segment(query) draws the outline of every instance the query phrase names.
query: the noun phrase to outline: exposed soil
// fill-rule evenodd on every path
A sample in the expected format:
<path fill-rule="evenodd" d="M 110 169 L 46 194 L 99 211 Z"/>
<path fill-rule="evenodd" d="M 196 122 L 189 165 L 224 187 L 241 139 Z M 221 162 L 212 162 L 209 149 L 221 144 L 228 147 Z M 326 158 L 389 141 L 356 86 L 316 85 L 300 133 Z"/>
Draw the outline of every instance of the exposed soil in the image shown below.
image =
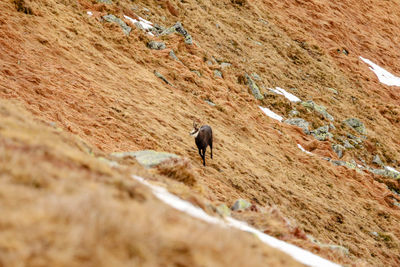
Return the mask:
<path fill-rule="evenodd" d="M 325 107 L 334 118 L 335 134 L 355 133 L 341 124 L 345 118 L 356 117 L 366 124 L 367 136 L 363 147 L 347 151 L 343 159 L 370 162 L 375 154 L 380 155 L 385 164 L 399 169 L 400 88 L 382 85 L 359 56 L 367 58 L 395 74 L 400 74 L 398 43 L 400 7 L 393 1 L 245 1 L 114 1 L 113 5 L 99 4 L 94 0 L 0 1 L 0 138 L 1 160 L 0 197 L 4 215 L 0 220 L 0 266 L 31 265 L 176 265 L 183 266 L 248 265 L 295 266 L 297 262 L 261 243 L 253 236 L 204 224 L 175 211 L 156 200 L 147 189 L 128 178 L 133 173 L 147 177 L 211 213 L 216 205 L 224 203 L 230 207 L 238 197 L 251 201 L 257 209 L 232 214 L 263 231 L 341 264 L 351 266 L 398 266 L 400 262 L 400 209 L 394 205 L 394 199 L 400 200 L 387 186 L 400 190 L 399 181 L 332 165 L 322 157 L 337 158 L 330 141 L 318 141 L 298 128 L 270 119 L 257 106 L 263 105 L 286 117 L 294 106 L 316 127 L 328 124 L 327 120 L 279 96 L 269 96 L 260 102 L 256 100 L 243 82 L 243 74 L 255 72 L 263 79 L 257 82 L 265 94 L 268 87 L 282 87 L 304 100 L 311 100 Z M 124 14 L 142 17 L 154 23 L 168 27 L 180 21 L 193 38 L 194 45 L 185 44 L 182 36 L 175 34 L 153 38 L 125 20 L 133 29 L 127 37 L 118 25 L 100 20 L 107 12 L 122 18 Z M 145 170 L 134 160 L 120 161 L 121 168 L 111 168 L 98 157 L 111 159 L 110 152 L 151 149 L 178 154 L 187 159 L 151 171 Z M 207 167 L 203 167 L 193 139 L 189 134 L 194 118 L 212 126 L 214 134 L 214 160 L 206 156 Z M 315 245 L 306 235 L 311 235 L 322 243 L 341 245 L 350 250 L 348 254 Z M 149 40 L 164 41 L 168 49 L 152 51 L 146 46 Z M 173 85 L 168 85 L 154 75 L 156 69 Z M 315 154 L 311 157 L 298 149 L 297 143 Z M 172 48 L 180 61 L 168 57 Z M 214 70 L 222 70 L 223 78 L 215 77 Z M 229 62 L 233 66 L 222 68 L 220 62 Z M 204 100 L 211 100 L 216 106 L 209 105 Z"/>

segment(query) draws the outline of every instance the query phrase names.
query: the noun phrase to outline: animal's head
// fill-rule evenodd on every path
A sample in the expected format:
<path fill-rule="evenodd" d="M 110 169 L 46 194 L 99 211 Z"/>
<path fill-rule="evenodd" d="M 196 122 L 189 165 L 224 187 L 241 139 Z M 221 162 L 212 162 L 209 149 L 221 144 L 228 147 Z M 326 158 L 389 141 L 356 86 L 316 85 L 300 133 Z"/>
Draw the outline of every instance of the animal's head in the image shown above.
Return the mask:
<path fill-rule="evenodd" d="M 197 137 L 198 133 L 199 133 L 199 129 L 198 125 L 194 120 L 193 123 L 193 129 L 190 133 L 191 136 L 196 137 Z"/>

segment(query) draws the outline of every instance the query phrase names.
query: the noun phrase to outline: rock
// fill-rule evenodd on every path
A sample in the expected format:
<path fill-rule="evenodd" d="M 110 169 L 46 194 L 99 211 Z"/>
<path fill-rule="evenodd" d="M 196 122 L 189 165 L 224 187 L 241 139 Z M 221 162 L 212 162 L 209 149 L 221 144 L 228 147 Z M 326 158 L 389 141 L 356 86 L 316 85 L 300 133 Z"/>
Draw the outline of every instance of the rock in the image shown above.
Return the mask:
<path fill-rule="evenodd" d="M 356 131 L 361 134 L 367 134 L 365 126 L 359 119 L 355 118 L 350 118 L 348 119 L 347 119 L 343 122 L 352 128 Z"/>
<path fill-rule="evenodd" d="M 161 42 L 151 41 L 147 43 L 148 48 L 156 50 L 162 50 L 166 48 L 166 47 L 165 43 Z"/>
<path fill-rule="evenodd" d="M 306 235 L 309 240 L 313 243 L 318 245 L 319 247 L 324 248 L 328 248 L 332 250 L 339 251 L 346 255 L 350 254 L 349 253 L 349 249 L 346 248 L 342 246 L 333 244 L 325 244 L 320 242 L 311 235 Z"/>
<path fill-rule="evenodd" d="M 360 148 L 358 147 L 362 147 L 361 143 L 363 142 L 360 138 L 355 136 L 348 133 L 347 132 L 347 136 L 349 139 L 349 143 L 355 147 Z"/>
<path fill-rule="evenodd" d="M 206 61 L 206 62 L 208 66 L 212 66 L 213 64 L 213 62 L 209 60 Z"/>
<path fill-rule="evenodd" d="M 396 179 L 400 179 L 400 172 L 398 172 L 393 169 L 385 167 L 384 169 L 378 169 L 368 168 L 369 171 L 375 174 L 387 177 Z"/>
<path fill-rule="evenodd" d="M 107 21 L 108 22 L 113 22 L 119 24 L 123 31 L 126 35 L 130 35 L 129 34 L 131 30 L 131 27 L 129 26 L 123 21 L 114 15 L 110 14 L 103 16 L 103 19 Z"/>
<path fill-rule="evenodd" d="M 320 141 L 324 141 L 333 137 L 333 136 L 329 131 L 329 126 L 325 125 L 326 126 L 319 127 L 318 129 L 311 131 L 311 133 L 316 139 Z"/>
<path fill-rule="evenodd" d="M 333 143 L 332 148 L 337 155 L 338 155 L 339 159 L 343 157 L 343 154 L 345 150 L 345 147 L 339 144 L 334 144 Z"/>
<path fill-rule="evenodd" d="M 247 201 L 243 199 L 238 199 L 234 204 L 231 209 L 234 211 L 245 210 L 251 207 L 251 203 L 250 203 Z"/>
<path fill-rule="evenodd" d="M 290 111 L 289 114 L 290 117 L 294 117 L 299 115 L 301 113 L 299 112 L 295 109 L 294 109 Z"/>
<path fill-rule="evenodd" d="M 214 76 L 217 77 L 222 78 L 223 76 L 222 77 L 222 72 L 219 70 L 214 70 Z"/>
<path fill-rule="evenodd" d="M 118 158 L 134 157 L 140 164 L 147 168 L 151 168 L 156 166 L 168 159 L 175 158 L 180 158 L 180 157 L 174 154 L 163 152 L 159 152 L 151 150 L 143 150 L 145 151 L 125 152 L 120 152 L 112 153 L 111 155 Z"/>
<path fill-rule="evenodd" d="M 247 81 L 247 84 L 251 90 L 252 93 L 256 99 L 260 100 L 264 99 L 263 95 L 261 94 L 259 89 L 257 85 L 251 78 L 248 74 L 245 74 L 245 77 Z"/>
<path fill-rule="evenodd" d="M 260 81 L 262 80 L 260 76 L 256 73 L 251 73 L 251 77 L 255 80 Z"/>
<path fill-rule="evenodd" d="M 347 149 L 354 149 L 355 147 L 353 145 L 352 146 L 348 140 L 344 140 L 343 143 L 344 147 Z"/>
<path fill-rule="evenodd" d="M 192 45 L 193 43 L 193 41 L 191 35 L 186 32 L 188 31 L 185 30 L 180 22 L 177 22 L 176 24 L 171 27 L 164 30 L 161 34 L 162 35 L 168 35 L 176 32 L 177 33 L 181 34 L 185 39 L 184 39 L 186 44 Z"/>
<path fill-rule="evenodd" d="M 379 156 L 380 155 L 375 155 L 372 161 L 372 163 L 376 164 L 382 167 L 383 165 L 384 167 L 384 165 Z"/>
<path fill-rule="evenodd" d="M 200 72 L 196 70 L 192 70 L 190 71 L 194 73 L 199 77 L 201 77 L 202 76 Z"/>
<path fill-rule="evenodd" d="M 110 0 L 97 0 L 98 3 L 112 4 L 112 1 Z"/>
<path fill-rule="evenodd" d="M 171 49 L 170 53 L 169 54 L 170 57 L 174 60 L 179 61 L 179 59 L 175 54 L 173 50 Z"/>
<path fill-rule="evenodd" d="M 334 160 L 330 162 L 332 162 L 332 164 L 334 164 L 336 166 L 343 166 L 347 167 L 351 169 L 355 169 L 358 167 L 354 164 L 349 162 L 343 161 Z"/>
<path fill-rule="evenodd" d="M 154 72 L 155 76 L 159 78 L 165 82 L 166 83 L 172 86 L 173 86 L 162 74 L 155 70 Z"/>
<path fill-rule="evenodd" d="M 328 88 L 326 89 L 336 95 L 338 95 L 338 91 L 332 88 Z"/>
<path fill-rule="evenodd" d="M 216 207 L 216 209 L 217 213 L 223 217 L 227 217 L 231 215 L 231 211 L 227 205 L 226 204 L 222 204 Z"/>
<path fill-rule="evenodd" d="M 227 68 L 233 66 L 231 64 L 226 62 L 222 62 L 220 65 L 222 69 Z"/>
<path fill-rule="evenodd" d="M 216 106 L 216 104 L 209 100 L 204 100 L 206 103 L 212 106 Z"/>
<path fill-rule="evenodd" d="M 305 134 L 310 134 L 309 127 L 309 123 L 303 119 L 299 118 L 292 118 L 284 121 L 284 122 L 288 124 L 297 126 L 301 128 Z"/>
<path fill-rule="evenodd" d="M 119 163 L 115 161 L 110 160 L 103 157 L 98 157 L 97 159 L 100 161 L 107 163 L 110 167 L 118 167 L 119 165 Z"/>
<path fill-rule="evenodd" d="M 331 122 L 329 125 L 329 129 L 331 130 L 335 130 L 336 128 Z"/>
<path fill-rule="evenodd" d="M 335 121 L 334 120 L 333 116 L 329 114 L 324 106 L 315 104 L 312 100 L 310 100 L 306 101 L 300 102 L 302 103 L 300 104 L 306 108 L 313 110 L 320 114 L 325 118 L 331 121 Z"/>

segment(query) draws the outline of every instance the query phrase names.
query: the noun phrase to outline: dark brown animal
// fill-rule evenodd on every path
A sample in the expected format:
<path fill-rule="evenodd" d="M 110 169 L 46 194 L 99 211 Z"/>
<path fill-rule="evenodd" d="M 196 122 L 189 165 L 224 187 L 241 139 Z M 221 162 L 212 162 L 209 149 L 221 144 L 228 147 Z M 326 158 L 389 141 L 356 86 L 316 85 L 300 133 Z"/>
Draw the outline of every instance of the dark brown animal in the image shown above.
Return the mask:
<path fill-rule="evenodd" d="M 203 165 L 206 166 L 205 161 L 205 154 L 207 146 L 210 146 L 211 154 L 211 160 L 213 157 L 212 149 L 213 139 L 212 130 L 210 126 L 206 125 L 204 125 L 199 128 L 197 124 L 193 121 L 193 130 L 189 133 L 195 138 L 195 142 L 197 146 L 200 155 L 203 161 Z"/>

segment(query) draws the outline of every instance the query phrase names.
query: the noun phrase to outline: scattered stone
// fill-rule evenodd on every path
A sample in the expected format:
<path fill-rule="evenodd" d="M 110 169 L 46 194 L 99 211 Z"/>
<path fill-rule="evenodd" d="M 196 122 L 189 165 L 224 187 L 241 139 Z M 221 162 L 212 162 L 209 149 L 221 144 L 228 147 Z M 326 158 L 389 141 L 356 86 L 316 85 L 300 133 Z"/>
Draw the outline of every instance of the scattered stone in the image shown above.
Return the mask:
<path fill-rule="evenodd" d="M 309 123 L 303 119 L 299 118 L 292 118 L 284 121 L 284 122 L 288 124 L 297 126 L 301 128 L 306 135 L 310 134 L 309 127 Z"/>
<path fill-rule="evenodd" d="M 191 35 L 185 30 L 180 22 L 177 22 L 176 24 L 171 27 L 164 30 L 161 34 L 162 35 L 168 35 L 176 32 L 177 33 L 181 34 L 185 39 L 184 39 L 186 44 L 192 45 L 193 43 L 193 41 Z"/>
<path fill-rule="evenodd" d="M 338 155 L 339 159 L 342 158 L 344 153 L 345 147 L 339 144 L 334 144 L 333 143 L 332 148 L 337 155 Z"/>
<path fill-rule="evenodd" d="M 383 165 L 384 167 L 384 165 L 379 156 L 380 155 L 375 155 L 372 161 L 372 163 L 376 164 L 382 167 Z"/>
<path fill-rule="evenodd" d="M 190 71 L 194 73 L 199 77 L 201 77 L 202 76 L 200 72 L 196 70 L 192 70 Z"/>
<path fill-rule="evenodd" d="M 317 140 L 321 141 L 325 141 L 325 140 L 333 138 L 333 136 L 329 131 L 329 126 L 325 125 L 326 126 L 319 127 L 318 129 L 311 131 L 311 133 Z"/>
<path fill-rule="evenodd" d="M 222 69 L 227 68 L 233 66 L 231 64 L 226 62 L 222 62 L 220 65 Z"/>
<path fill-rule="evenodd" d="M 103 157 L 98 157 L 97 159 L 100 161 L 107 163 L 110 167 L 117 167 L 119 166 L 118 162 L 107 159 Z"/>
<path fill-rule="evenodd" d="M 264 24 L 267 25 L 269 24 L 269 22 L 265 20 L 260 18 L 259 21 Z"/>
<path fill-rule="evenodd" d="M 110 0 L 97 0 L 98 3 L 112 4 L 112 1 Z"/>
<path fill-rule="evenodd" d="M 216 104 L 209 100 L 204 100 L 206 103 L 212 106 L 216 106 Z"/>
<path fill-rule="evenodd" d="M 343 143 L 344 147 L 347 149 L 354 149 L 355 147 L 353 145 L 352 146 L 348 140 L 344 140 Z"/>
<path fill-rule="evenodd" d="M 331 122 L 329 125 L 329 129 L 331 130 L 335 130 L 336 128 Z"/>
<path fill-rule="evenodd" d="M 174 60 L 179 61 L 179 59 L 176 55 L 172 49 L 171 50 L 169 54 L 170 57 Z"/>
<path fill-rule="evenodd" d="M 400 179 L 400 173 L 396 171 L 389 169 L 385 167 L 384 169 L 378 169 L 368 168 L 369 171 L 375 174 L 387 177 L 396 179 Z"/>
<path fill-rule="evenodd" d="M 212 66 L 213 64 L 213 62 L 209 60 L 206 61 L 206 62 L 208 66 Z"/>
<path fill-rule="evenodd" d="M 348 119 L 347 119 L 343 122 L 352 128 L 356 131 L 361 134 L 367 134 L 365 126 L 359 119 L 355 118 L 350 118 Z"/>
<path fill-rule="evenodd" d="M 338 91 L 332 88 L 328 88 L 326 89 L 336 95 L 338 95 Z"/>
<path fill-rule="evenodd" d="M 124 21 L 112 14 L 108 14 L 108 15 L 103 16 L 103 19 L 107 21 L 108 22 L 113 22 L 119 24 L 123 31 L 126 35 L 130 35 L 129 34 L 131 30 L 131 27 L 127 25 Z"/>
<path fill-rule="evenodd" d="M 255 80 L 260 81 L 262 80 L 260 76 L 256 73 L 252 72 L 254 73 L 251 73 L 251 77 Z"/>
<path fill-rule="evenodd" d="M 250 203 L 247 201 L 243 199 L 238 199 L 234 204 L 231 209 L 234 211 L 246 210 L 247 209 L 251 207 L 251 203 Z"/>
<path fill-rule="evenodd" d="M 299 115 L 301 113 L 295 109 L 294 109 L 290 111 L 289 114 L 290 117 L 295 117 Z"/>
<path fill-rule="evenodd" d="M 312 100 L 310 100 L 306 101 L 300 102 L 302 103 L 300 104 L 306 108 L 313 110 L 319 113 L 325 118 L 331 121 L 335 121 L 334 120 L 333 116 L 329 114 L 324 106 L 315 104 Z"/>
<path fill-rule="evenodd" d="M 375 232 L 371 232 L 372 235 L 376 237 L 380 236 L 379 235 L 378 233 L 374 231 Z"/>
<path fill-rule="evenodd" d="M 159 78 L 169 85 L 173 86 L 164 76 L 157 71 L 155 70 L 154 72 L 155 76 Z"/>
<path fill-rule="evenodd" d="M 252 93 L 256 99 L 260 100 L 264 99 L 263 95 L 261 94 L 259 89 L 257 85 L 251 78 L 248 74 L 245 74 L 245 77 L 247 81 L 247 85 L 248 85 L 252 92 Z"/>
<path fill-rule="evenodd" d="M 222 204 L 216 207 L 216 209 L 217 213 L 223 217 L 227 217 L 231 215 L 231 211 L 227 205 L 226 204 Z"/>
<path fill-rule="evenodd" d="M 359 137 L 352 135 L 348 133 L 347 132 L 347 137 L 350 139 L 348 140 L 351 145 L 355 147 L 362 147 L 361 143 L 363 142 Z"/>
<path fill-rule="evenodd" d="M 147 168 L 152 168 L 158 165 L 164 161 L 168 159 L 175 158 L 179 158 L 179 156 L 170 153 L 153 151 L 154 150 L 143 150 L 145 151 L 125 152 L 120 152 L 112 153 L 111 155 L 118 158 L 122 158 L 131 157 L 136 158 L 137 161 L 142 165 Z"/>
<path fill-rule="evenodd" d="M 214 76 L 217 77 L 222 78 L 223 76 L 221 71 L 219 70 L 214 70 Z"/>
<path fill-rule="evenodd" d="M 162 42 L 150 41 L 150 43 L 149 41 L 147 45 L 148 47 L 148 48 L 156 50 L 162 50 L 166 48 L 166 46 L 164 42 Z"/>

